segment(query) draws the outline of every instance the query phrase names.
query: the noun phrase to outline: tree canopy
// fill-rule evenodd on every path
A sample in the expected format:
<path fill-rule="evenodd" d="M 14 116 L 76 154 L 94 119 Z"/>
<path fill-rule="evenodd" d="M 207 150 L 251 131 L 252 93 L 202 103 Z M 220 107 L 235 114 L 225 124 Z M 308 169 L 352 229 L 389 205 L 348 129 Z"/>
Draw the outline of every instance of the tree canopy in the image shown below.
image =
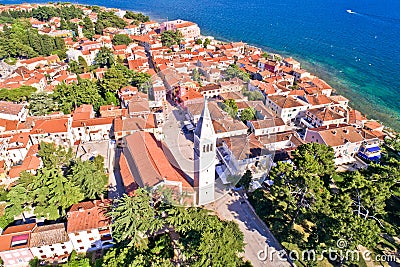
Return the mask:
<path fill-rule="evenodd" d="M 241 112 L 241 113 L 240 117 L 242 121 L 247 121 L 254 120 L 256 117 L 256 111 L 253 107 L 249 107 L 245 109 Z"/>
<path fill-rule="evenodd" d="M 128 45 L 133 42 L 132 41 L 132 40 L 128 35 L 124 34 L 115 34 L 112 40 L 113 45 Z"/>
<path fill-rule="evenodd" d="M 161 41 L 163 45 L 167 47 L 171 47 L 173 45 L 178 45 L 183 40 L 183 36 L 181 32 L 177 30 L 178 31 L 166 30 L 168 31 L 163 31 L 161 35 Z"/>
<path fill-rule="evenodd" d="M 51 220 L 55 220 L 65 215 L 65 211 L 72 205 L 86 199 L 97 199 L 105 190 L 108 179 L 104 172 L 103 165 L 104 160 L 101 156 L 97 156 L 93 161 L 82 161 L 79 159 L 74 159 L 71 150 L 49 143 L 41 142 L 38 154 L 43 163 L 43 167 L 38 170 L 36 174 L 32 174 L 25 172 L 21 173 L 17 185 L 13 186 L 6 195 L 7 203 L 6 214 L 0 218 L 0 223 L 8 223 L 12 221 L 14 216 L 18 216 L 24 211 L 33 208 L 35 214 L 39 217 L 43 217 Z"/>
<path fill-rule="evenodd" d="M 250 75 L 246 72 L 240 69 L 237 65 L 233 64 L 232 64 L 226 69 L 225 74 L 225 76 L 227 79 L 238 78 L 246 82 L 250 80 Z"/>
<path fill-rule="evenodd" d="M 22 85 L 21 87 L 14 89 L 0 89 L 0 100 L 16 102 L 21 102 L 26 101 L 32 98 L 33 97 L 33 93 L 37 91 L 36 87 Z"/>
<path fill-rule="evenodd" d="M 29 58 L 36 57 L 40 55 L 44 56 L 48 56 L 53 53 L 57 53 L 65 49 L 64 41 L 58 37 L 54 37 L 39 34 L 37 29 L 32 28 L 31 24 L 26 20 L 15 20 L 11 25 L 11 27 L 5 26 L 2 32 L 0 32 L 0 58 L 10 57 L 17 58 L 22 57 Z"/>
<path fill-rule="evenodd" d="M 96 110 L 101 106 L 104 102 L 99 92 L 99 89 L 96 82 L 90 81 L 91 80 L 81 79 L 78 84 L 73 83 L 73 84 L 68 85 L 64 83 L 61 84 L 56 87 L 53 94 L 53 98 L 58 102 L 60 110 L 62 110 L 65 114 L 69 114 L 72 110 L 78 107 L 83 104 L 92 104 Z"/>
<path fill-rule="evenodd" d="M 100 67 L 110 67 L 115 64 L 115 60 L 114 56 L 112 52 L 109 48 L 102 46 L 104 47 L 101 47 L 95 58 L 95 63 Z"/>
<path fill-rule="evenodd" d="M 398 235 L 398 223 L 394 221 L 396 209 L 391 205 L 392 211 L 388 214 L 387 204 L 394 198 L 399 189 L 400 162 L 393 158 L 381 164 L 372 163 L 366 170 L 351 172 L 337 173 L 335 170 L 333 149 L 329 147 L 315 143 L 309 143 L 300 146 L 292 152 L 293 164 L 280 162 L 271 169 L 270 178 L 273 182 L 268 191 L 258 190 L 250 195 L 250 200 L 260 217 L 263 218 L 277 238 L 286 246 L 293 248 L 294 245 L 300 249 L 313 249 L 319 252 L 328 248 L 336 248 L 336 240 L 343 239 L 347 241 L 347 248 L 356 249 L 360 244 L 377 253 L 383 253 L 377 247 L 386 242 L 380 234 Z"/>
<path fill-rule="evenodd" d="M 150 17 L 145 15 L 141 13 L 137 13 L 130 11 L 126 11 L 124 18 L 125 18 L 129 19 L 134 20 L 132 24 L 139 25 L 139 23 L 148 22 L 150 21 Z"/>
<path fill-rule="evenodd" d="M 243 252 L 244 247 L 243 236 L 236 223 L 232 222 L 221 221 L 217 216 L 211 215 L 205 210 L 198 208 L 188 208 L 171 206 L 160 201 L 158 197 L 149 193 L 143 189 L 138 189 L 133 197 L 126 195 L 116 202 L 116 208 L 108 214 L 113 220 L 113 234 L 118 242 L 117 246 L 109 250 L 103 258 L 102 266 L 116 267 L 123 266 L 171 266 L 174 247 L 180 251 L 179 261 L 185 266 L 243 266 L 243 261 L 237 253 Z M 170 231 L 178 233 L 168 235 Z"/>
<path fill-rule="evenodd" d="M 222 104 L 222 109 L 229 114 L 232 118 L 236 118 L 237 116 L 238 111 L 238 107 L 235 100 L 233 99 L 225 99 Z"/>
<path fill-rule="evenodd" d="M 103 11 L 99 13 L 98 12 L 98 16 L 97 21 L 95 27 L 95 33 L 98 34 L 102 34 L 104 29 L 105 28 L 110 27 L 119 28 L 123 28 L 128 25 L 127 24 L 123 19 L 114 14 L 114 12 L 110 11 Z"/>

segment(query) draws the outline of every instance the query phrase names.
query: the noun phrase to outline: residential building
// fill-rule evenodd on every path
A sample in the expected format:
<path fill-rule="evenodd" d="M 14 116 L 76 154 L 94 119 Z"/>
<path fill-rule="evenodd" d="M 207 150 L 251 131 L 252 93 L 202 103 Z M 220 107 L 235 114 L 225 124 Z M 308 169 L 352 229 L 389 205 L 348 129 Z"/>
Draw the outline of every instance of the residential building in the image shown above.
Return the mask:
<path fill-rule="evenodd" d="M 257 136 L 269 134 L 273 134 L 287 131 L 288 127 L 281 118 L 269 118 L 262 120 L 258 120 L 248 121 L 247 124 L 250 129 L 251 129 L 255 136 Z"/>
<path fill-rule="evenodd" d="M 266 106 L 271 110 L 287 124 L 293 121 L 294 119 L 304 117 L 306 111 L 310 105 L 306 102 L 298 97 L 294 96 L 270 95 L 268 95 L 266 99 Z"/>
<path fill-rule="evenodd" d="M 168 30 L 172 30 L 174 31 L 178 30 L 182 33 L 183 37 L 187 40 L 192 40 L 200 36 L 200 29 L 196 23 L 190 22 L 178 19 L 179 20 L 167 21 L 160 24 L 160 28 L 161 32 Z"/>
<path fill-rule="evenodd" d="M 30 224 L 26 224 L 15 226 L 11 226 L 7 228 L 0 236 L 0 256 L 2 260 L 5 267 L 16 267 L 29 266 L 29 261 L 33 259 L 34 257 L 29 248 L 30 239 L 32 230 L 37 226 L 34 222 Z"/>
<path fill-rule="evenodd" d="M 364 139 L 362 131 L 350 125 L 344 124 L 338 125 L 331 125 L 323 126 L 316 128 L 307 128 L 304 139 L 308 142 L 314 142 L 327 145 L 332 147 L 334 151 L 335 155 L 335 164 L 338 165 L 354 162 L 355 161 L 354 157 L 358 152 L 362 143 L 366 139 Z"/>
<path fill-rule="evenodd" d="M 65 229 L 64 223 L 57 223 L 48 225 L 38 226 L 32 231 L 29 246 L 33 256 L 38 258 L 41 262 L 45 262 L 49 264 L 56 264 L 64 262 L 68 260 L 68 257 L 74 248 Z"/>
<path fill-rule="evenodd" d="M 322 108 L 318 108 L 308 109 L 305 114 L 305 117 L 301 119 L 301 121 L 306 127 L 311 128 L 317 128 L 322 126 L 326 126 L 332 124 L 343 124 L 347 122 L 347 118 L 343 115 L 336 111 L 335 112 L 335 108 L 328 108 L 324 107 Z"/>
<path fill-rule="evenodd" d="M 60 118 L 48 120 L 49 119 L 38 120 L 34 122 L 34 126 L 30 133 L 30 137 L 32 144 L 40 144 L 41 141 L 47 142 L 54 143 L 58 145 L 71 146 L 73 143 L 73 137 L 71 129 L 73 117 L 66 117 L 64 118 Z"/>
<path fill-rule="evenodd" d="M 113 239 L 111 233 L 110 218 L 106 216 L 106 210 L 112 202 L 105 200 L 95 200 L 93 201 L 87 201 L 72 205 L 67 214 L 67 233 L 76 253 L 84 253 L 101 250 L 107 248 L 113 247 Z"/>
<path fill-rule="evenodd" d="M 0 119 L 3 119 L 11 121 L 25 121 L 26 118 L 28 114 L 27 104 L 16 104 L 11 102 L 1 101 L 0 102 Z"/>

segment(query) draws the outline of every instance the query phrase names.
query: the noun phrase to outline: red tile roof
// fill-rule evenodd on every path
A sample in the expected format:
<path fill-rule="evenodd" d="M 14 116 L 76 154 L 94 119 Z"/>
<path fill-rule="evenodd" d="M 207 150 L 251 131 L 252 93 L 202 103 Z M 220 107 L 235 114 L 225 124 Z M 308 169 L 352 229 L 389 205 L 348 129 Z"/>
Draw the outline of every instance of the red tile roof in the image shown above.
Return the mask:
<path fill-rule="evenodd" d="M 68 119 L 64 118 L 59 119 L 43 120 L 36 121 L 34 128 L 31 130 L 31 134 L 56 133 L 67 132 L 68 130 L 67 126 L 68 124 Z"/>
<path fill-rule="evenodd" d="M 89 201 L 76 204 L 73 205 L 70 210 L 67 214 L 67 232 L 72 233 L 87 230 L 96 229 L 110 225 L 110 219 L 106 215 L 106 210 L 111 203 L 109 200 L 100 201 L 99 199 L 94 201 Z"/>

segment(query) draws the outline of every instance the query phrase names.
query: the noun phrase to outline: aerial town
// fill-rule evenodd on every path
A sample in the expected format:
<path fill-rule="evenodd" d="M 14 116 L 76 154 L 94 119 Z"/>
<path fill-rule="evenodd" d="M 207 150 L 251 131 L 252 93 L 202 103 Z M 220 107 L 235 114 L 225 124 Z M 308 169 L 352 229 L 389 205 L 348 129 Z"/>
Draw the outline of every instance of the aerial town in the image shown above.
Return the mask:
<path fill-rule="evenodd" d="M 272 178 L 272 173 L 283 172 L 283 166 L 298 166 L 289 172 L 300 176 L 299 158 L 310 149 L 320 149 L 321 196 L 302 208 L 313 210 L 312 203 L 333 201 L 334 187 L 341 189 L 341 181 L 350 177 L 348 173 L 378 172 L 388 136 L 393 141 L 396 137 L 381 124 L 352 108 L 348 99 L 338 93 L 325 81 L 306 70 L 293 58 L 266 51 L 242 42 L 223 42 L 202 34 L 197 23 L 182 20 L 152 21 L 142 14 L 116 9 L 66 4 L 23 4 L 0 6 L 0 168 L 0 234 L 0 255 L 3 266 L 39 266 L 43 265 L 88 266 L 101 258 L 103 266 L 126 266 L 110 263 L 121 255 L 137 259 L 136 255 L 125 255 L 120 245 L 121 241 L 136 242 L 137 235 L 123 235 L 130 226 L 113 227 L 123 214 L 118 203 L 145 196 L 147 191 L 156 195 L 147 208 L 158 214 L 164 214 L 162 206 L 174 204 L 180 209 L 211 209 L 223 224 L 234 219 L 244 236 L 238 237 L 239 248 L 226 248 L 237 254 L 240 261 L 220 263 L 203 261 L 194 266 L 282 266 L 293 264 L 289 260 L 279 264 L 257 262 L 257 251 L 265 248 L 253 246 L 254 237 L 278 249 L 291 249 L 278 233 L 285 230 L 269 223 L 279 216 L 259 212 L 263 204 L 257 205 L 254 191 L 273 195 L 279 183 Z M 174 244 L 174 232 L 182 237 L 187 233 L 166 218 L 161 219 L 169 224 L 154 231 L 141 228 L 142 236 L 149 236 L 149 247 L 154 246 L 167 234 Z M 130 266 L 186 266 L 181 262 L 191 257 L 197 260 L 213 258 L 204 250 L 193 256 L 180 256 L 184 248 L 172 246 L 172 255 L 164 258 L 157 253 L 157 260 L 170 259 L 163 265 L 149 262 Z M 250 236 L 244 217 L 229 215 L 228 202 L 242 211 L 260 217 L 256 223 L 267 229 L 260 237 Z M 307 227 L 301 220 L 312 221 L 313 215 L 299 209 L 292 213 L 287 206 L 287 214 L 302 227 L 306 237 L 319 226 Z M 391 221 L 372 208 L 374 226 L 389 225 Z M 342 193 L 352 198 L 350 184 Z M 322 156 L 331 155 L 332 163 L 326 164 Z M 155 200 L 160 194 L 165 204 L 160 204 Z M 325 180 L 328 173 L 337 184 Z M 131 225 L 144 225 L 135 222 L 136 218 L 130 218 Z M 377 229 L 377 244 L 382 239 Z M 398 188 L 398 176 L 392 186 Z M 111 256 L 106 251 L 118 251 Z"/>

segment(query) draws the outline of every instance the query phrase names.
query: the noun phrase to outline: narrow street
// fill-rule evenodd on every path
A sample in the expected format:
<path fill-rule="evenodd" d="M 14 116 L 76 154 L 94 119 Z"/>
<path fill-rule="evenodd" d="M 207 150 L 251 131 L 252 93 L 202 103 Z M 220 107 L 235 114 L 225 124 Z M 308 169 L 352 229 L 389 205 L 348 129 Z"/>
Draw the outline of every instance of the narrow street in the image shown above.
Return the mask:
<path fill-rule="evenodd" d="M 288 262 L 279 258 L 277 251 L 283 249 L 279 243 L 262 220 L 256 215 L 250 203 L 241 195 L 237 192 L 234 193 L 230 193 L 219 199 L 214 203 L 207 206 L 206 208 L 214 210 L 221 219 L 228 220 L 232 220 L 238 223 L 240 229 L 244 235 L 244 240 L 246 244 L 245 248 L 244 257 L 251 262 L 254 267 L 277 266 L 290 266 L 292 265 Z M 264 261 L 260 260 L 259 256 L 267 258 Z M 263 253 L 259 253 L 262 249 Z"/>
<path fill-rule="evenodd" d="M 118 164 L 121 151 L 121 150 L 117 148 L 115 144 L 111 144 L 109 141 L 108 150 L 108 160 L 109 179 L 108 184 L 108 198 L 112 199 L 116 199 L 122 196 L 124 192 L 124 187 L 122 181 L 122 179 L 119 168 L 119 164 Z"/>

